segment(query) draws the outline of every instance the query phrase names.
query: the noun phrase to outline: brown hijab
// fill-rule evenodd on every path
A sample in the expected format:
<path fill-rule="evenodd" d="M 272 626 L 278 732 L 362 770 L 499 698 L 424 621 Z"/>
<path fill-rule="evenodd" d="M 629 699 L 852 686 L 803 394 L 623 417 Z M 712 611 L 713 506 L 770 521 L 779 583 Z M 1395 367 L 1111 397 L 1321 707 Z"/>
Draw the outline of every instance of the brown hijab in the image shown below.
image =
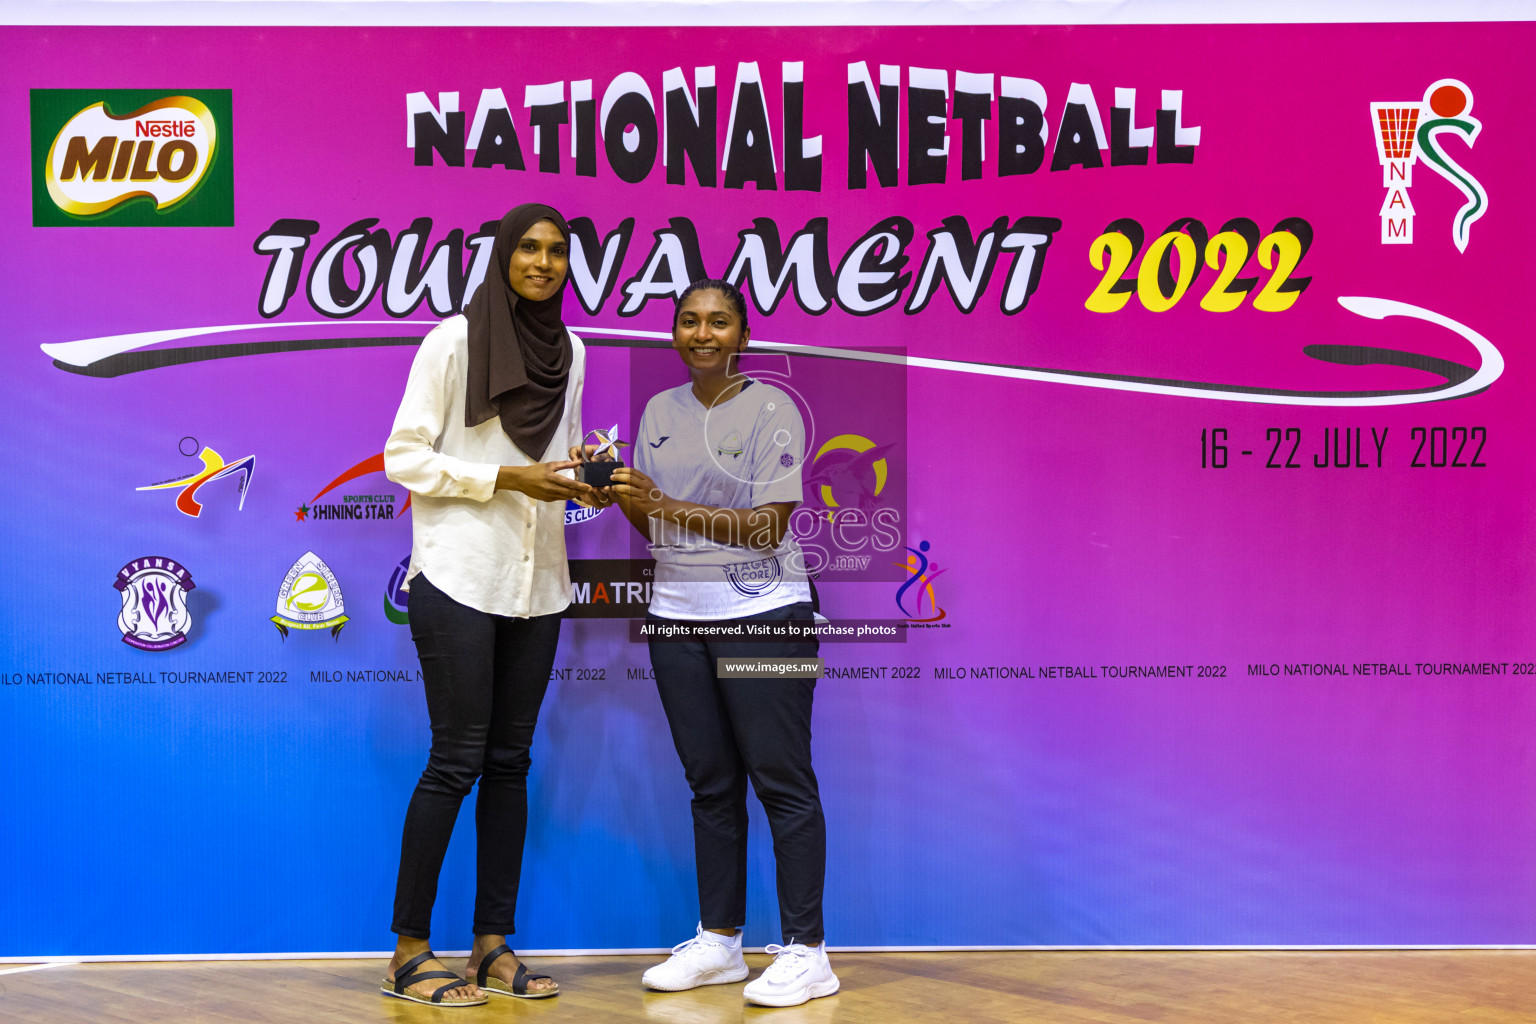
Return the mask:
<path fill-rule="evenodd" d="M 517 206 L 501 219 L 492 248 L 491 272 L 469 303 L 466 426 L 472 427 L 498 416 L 509 439 L 533 461 L 541 459 L 563 416 L 567 381 L 572 361 L 572 347 L 560 314 L 565 285 L 550 299 L 536 302 L 519 296 L 508 283 L 510 256 L 526 231 L 542 218 L 552 221 L 568 241 L 571 232 L 565 219 L 550 206 L 530 203 Z"/>

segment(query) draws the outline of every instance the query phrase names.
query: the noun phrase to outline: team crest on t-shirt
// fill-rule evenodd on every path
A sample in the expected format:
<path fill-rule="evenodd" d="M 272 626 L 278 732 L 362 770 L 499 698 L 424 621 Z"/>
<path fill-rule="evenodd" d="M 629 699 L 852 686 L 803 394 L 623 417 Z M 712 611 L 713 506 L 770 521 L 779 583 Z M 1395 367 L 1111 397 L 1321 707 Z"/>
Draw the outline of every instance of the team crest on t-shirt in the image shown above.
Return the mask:
<path fill-rule="evenodd" d="M 739 431 L 733 429 L 716 445 L 717 455 L 729 455 L 737 459 L 744 451 L 744 443 Z"/>
<path fill-rule="evenodd" d="M 772 591 L 778 584 L 783 576 L 779 560 L 775 555 L 760 560 L 729 565 L 721 567 L 733 589 L 745 597 L 756 597 Z"/>

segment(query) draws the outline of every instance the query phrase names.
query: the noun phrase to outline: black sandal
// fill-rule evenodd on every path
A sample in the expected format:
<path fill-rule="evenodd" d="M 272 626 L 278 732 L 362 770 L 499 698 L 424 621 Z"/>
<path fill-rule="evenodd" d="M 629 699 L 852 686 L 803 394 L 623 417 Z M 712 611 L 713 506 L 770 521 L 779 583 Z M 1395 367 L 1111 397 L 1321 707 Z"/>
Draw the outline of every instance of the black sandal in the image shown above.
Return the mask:
<path fill-rule="evenodd" d="M 551 990 L 530 993 L 527 989 L 528 982 L 535 980 L 552 980 L 546 975 L 530 973 L 525 965 L 520 962 L 510 986 L 499 978 L 490 977 L 488 973 L 491 964 L 496 958 L 513 952 L 508 945 L 504 943 L 490 951 L 482 960 L 477 971 L 477 984 L 484 992 L 527 999 L 540 999 L 559 995 L 558 987 Z"/>
<path fill-rule="evenodd" d="M 390 996 L 427 1005 L 434 1005 L 451 1008 L 483 1005 L 489 1001 L 484 998 L 443 1002 L 443 995 L 454 988 L 468 987 L 469 981 L 449 971 L 417 971 L 421 964 L 436 957 L 430 950 L 411 959 L 396 971 L 394 980 L 384 979 L 381 985 L 381 993 Z M 407 987 L 427 980 L 440 978 L 453 979 L 437 989 L 429 998 L 407 991 Z"/>

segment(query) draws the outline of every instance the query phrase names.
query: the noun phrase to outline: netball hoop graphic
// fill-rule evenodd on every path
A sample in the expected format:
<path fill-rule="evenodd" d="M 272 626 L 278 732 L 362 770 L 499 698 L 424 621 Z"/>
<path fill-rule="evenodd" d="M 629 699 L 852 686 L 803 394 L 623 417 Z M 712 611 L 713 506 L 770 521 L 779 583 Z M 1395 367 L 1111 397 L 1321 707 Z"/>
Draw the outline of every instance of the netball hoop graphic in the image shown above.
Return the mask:
<path fill-rule="evenodd" d="M 1415 211 L 1407 190 L 1412 186 L 1413 165 L 1421 158 L 1432 170 L 1458 188 L 1468 200 L 1458 211 L 1452 223 L 1452 238 L 1459 251 L 1466 252 L 1471 224 L 1483 216 L 1489 203 L 1480 184 L 1441 150 L 1438 136 L 1449 132 L 1461 135 L 1471 147 L 1481 130 L 1481 123 L 1471 115 L 1473 92 L 1461 81 L 1447 78 L 1432 83 L 1426 90 L 1422 102 L 1383 102 L 1370 104 L 1377 151 L 1387 193 L 1380 210 L 1383 244 L 1412 244 Z"/>

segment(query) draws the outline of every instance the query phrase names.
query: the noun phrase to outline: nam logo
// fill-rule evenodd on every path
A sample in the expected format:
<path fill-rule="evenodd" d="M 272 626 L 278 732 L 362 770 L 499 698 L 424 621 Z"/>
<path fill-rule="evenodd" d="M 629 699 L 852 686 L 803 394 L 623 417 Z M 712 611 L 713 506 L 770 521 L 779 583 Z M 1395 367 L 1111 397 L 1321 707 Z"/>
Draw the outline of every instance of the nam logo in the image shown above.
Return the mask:
<path fill-rule="evenodd" d="M 34 226 L 233 226 L 233 180 L 229 133 L 231 107 L 230 90 L 35 90 L 31 91 Z"/>
<path fill-rule="evenodd" d="M 1376 147 L 1387 194 L 1380 210 L 1383 244 L 1412 244 L 1414 209 L 1408 194 L 1415 162 L 1423 161 L 1434 172 L 1460 190 L 1467 200 L 1452 219 L 1452 239 L 1459 251 L 1466 252 L 1471 224 L 1487 213 L 1488 198 L 1480 183 L 1441 149 L 1439 137 L 1447 133 L 1461 136 L 1470 148 L 1481 131 L 1481 123 L 1471 115 L 1474 95 L 1460 80 L 1445 78 L 1428 85 L 1421 101 L 1370 103 Z"/>

